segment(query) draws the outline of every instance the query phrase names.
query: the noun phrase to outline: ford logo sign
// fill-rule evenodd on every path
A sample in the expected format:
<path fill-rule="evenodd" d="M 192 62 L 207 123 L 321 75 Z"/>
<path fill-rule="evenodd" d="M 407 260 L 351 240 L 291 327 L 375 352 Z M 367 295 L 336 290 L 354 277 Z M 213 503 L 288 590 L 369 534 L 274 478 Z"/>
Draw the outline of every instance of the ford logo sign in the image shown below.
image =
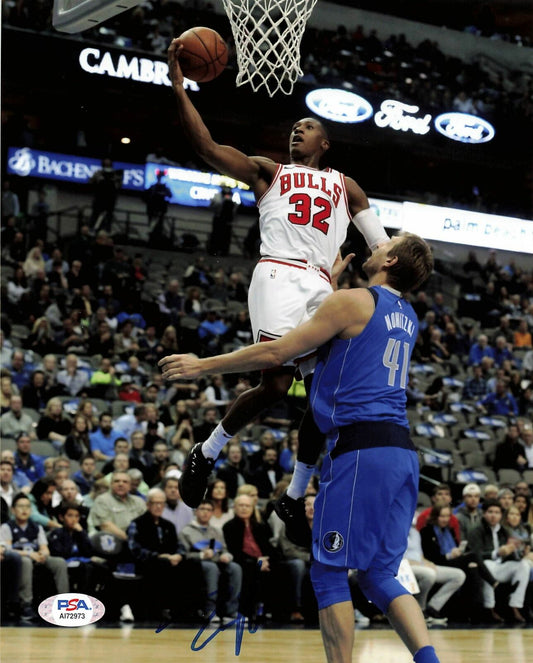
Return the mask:
<path fill-rule="evenodd" d="M 355 123 L 364 121 L 371 117 L 373 113 L 373 109 L 370 103 L 363 98 L 357 95 L 347 91 L 338 89 L 316 89 L 306 95 L 306 103 L 309 109 L 319 116 L 332 121 L 344 123 Z"/>
<path fill-rule="evenodd" d="M 495 136 L 495 129 L 489 122 L 479 117 L 468 114 L 453 112 L 449 112 L 437 116 L 434 121 L 434 125 L 437 131 L 446 137 L 461 142 L 474 144 L 488 142 Z"/>

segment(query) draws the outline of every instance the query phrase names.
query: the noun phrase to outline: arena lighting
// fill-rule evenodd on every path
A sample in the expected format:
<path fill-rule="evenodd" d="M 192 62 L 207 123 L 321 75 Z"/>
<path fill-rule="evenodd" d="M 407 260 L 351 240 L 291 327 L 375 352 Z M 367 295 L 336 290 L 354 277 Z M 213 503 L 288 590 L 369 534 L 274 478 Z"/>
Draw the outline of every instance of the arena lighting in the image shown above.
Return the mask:
<path fill-rule="evenodd" d="M 495 136 L 495 129 L 490 123 L 482 118 L 469 114 L 453 112 L 449 112 L 440 115 L 435 118 L 434 123 L 435 129 L 440 133 L 446 137 L 459 142 L 474 144 L 488 142 Z"/>
<path fill-rule="evenodd" d="M 306 104 L 310 110 L 321 117 L 335 122 L 348 123 L 356 123 L 364 121 L 373 115 L 373 109 L 370 103 L 363 98 L 355 94 L 345 90 L 325 88 L 320 88 L 312 91 L 306 95 Z"/>

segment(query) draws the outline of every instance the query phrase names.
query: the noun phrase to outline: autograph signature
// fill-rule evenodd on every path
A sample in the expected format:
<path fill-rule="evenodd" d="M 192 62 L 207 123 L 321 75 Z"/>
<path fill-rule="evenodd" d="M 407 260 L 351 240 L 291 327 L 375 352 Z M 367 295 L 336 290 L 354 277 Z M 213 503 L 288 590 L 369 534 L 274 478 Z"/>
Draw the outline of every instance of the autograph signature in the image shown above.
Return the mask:
<path fill-rule="evenodd" d="M 191 651 L 200 651 L 214 639 L 219 634 L 235 625 L 236 632 L 235 639 L 235 657 L 240 655 L 247 618 L 239 612 L 236 618 L 224 625 L 220 626 L 209 635 L 206 640 L 199 643 L 198 642 L 216 614 L 216 611 L 212 611 L 209 617 L 207 625 L 201 627 L 192 641 L 191 646 Z M 255 622 L 249 620 L 247 629 L 250 634 L 256 633 L 259 627 Z M 170 622 L 162 622 L 154 632 L 159 633 L 169 626 Z M 262 564 L 262 560 L 258 560 L 257 565 L 259 571 Z M 217 592 L 216 590 L 210 593 L 212 597 L 216 596 Z M 232 592 L 231 586 L 228 591 Z"/>
<path fill-rule="evenodd" d="M 225 625 L 222 625 L 215 630 L 203 641 L 199 643 L 201 637 L 209 626 L 202 626 L 198 631 L 192 641 L 191 646 L 191 651 L 200 651 L 212 641 L 219 634 L 235 625 L 236 632 L 235 639 L 235 656 L 239 656 L 241 650 L 246 624 L 246 616 L 239 614 L 235 619 Z M 259 629 L 259 625 L 249 622 L 247 629 L 250 634 L 254 634 Z M 155 632 L 159 633 L 169 626 L 170 622 L 166 622 L 159 625 Z M 209 617 L 209 622 L 215 616 L 216 612 L 214 610 Z"/>

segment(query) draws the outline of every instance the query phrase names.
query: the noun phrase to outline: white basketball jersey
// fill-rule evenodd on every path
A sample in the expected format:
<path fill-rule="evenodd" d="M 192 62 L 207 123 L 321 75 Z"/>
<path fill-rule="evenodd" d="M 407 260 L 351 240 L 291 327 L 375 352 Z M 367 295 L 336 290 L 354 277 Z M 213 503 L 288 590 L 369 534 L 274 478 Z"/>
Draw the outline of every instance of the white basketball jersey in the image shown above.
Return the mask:
<path fill-rule="evenodd" d="M 269 188 L 257 203 L 260 214 L 261 256 L 280 258 L 306 260 L 330 272 L 340 247 L 345 240 L 348 226 L 351 220 L 344 177 L 342 173 L 331 169 L 319 170 L 301 165 L 279 165 Z"/>

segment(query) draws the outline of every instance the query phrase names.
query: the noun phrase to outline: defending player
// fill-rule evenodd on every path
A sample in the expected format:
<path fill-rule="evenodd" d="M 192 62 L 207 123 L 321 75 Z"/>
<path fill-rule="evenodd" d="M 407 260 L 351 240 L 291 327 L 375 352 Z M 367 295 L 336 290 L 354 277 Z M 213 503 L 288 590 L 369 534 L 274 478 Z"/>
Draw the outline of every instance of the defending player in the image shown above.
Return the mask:
<path fill-rule="evenodd" d="M 438 659 L 430 643 L 423 615 L 416 601 L 395 578 L 407 544 L 408 533 L 417 502 L 419 473 L 418 456 L 409 435 L 405 394 L 410 356 L 417 337 L 418 325 L 416 314 L 402 294 L 420 285 L 431 274 L 433 261 L 429 246 L 416 235 L 407 234 L 393 238 L 373 253 L 363 266 L 369 278 L 369 287 L 335 292 L 322 303 L 312 319 L 274 342 L 252 346 L 223 356 L 201 359 L 186 355 L 175 355 L 161 360 L 165 379 L 192 378 L 211 372 L 241 371 L 275 366 L 322 344 L 309 400 L 316 421 L 326 438 L 329 452 L 323 462 L 313 524 L 313 559 L 311 577 L 318 604 L 323 641 L 329 663 L 351 662 L 354 633 L 353 610 L 348 580 L 348 569 L 358 569 L 358 581 L 367 598 L 384 612 L 418 663 L 436 663 Z"/>
<path fill-rule="evenodd" d="M 180 38 L 171 43 L 168 52 L 169 72 L 178 105 L 178 112 L 185 134 L 199 155 L 215 169 L 250 185 L 255 194 L 260 214 L 261 258 L 254 271 L 249 292 L 249 311 L 255 342 L 268 341 L 281 336 L 312 316 L 323 299 L 332 292 L 332 284 L 353 256 L 335 261 L 351 220 L 363 234 L 370 248 L 374 249 L 388 238 L 377 216 L 370 210 L 367 197 L 353 179 L 331 169 L 319 170 L 319 161 L 330 145 L 324 126 L 317 119 L 305 118 L 294 123 L 289 141 L 290 165 L 280 165 L 265 157 L 249 157 L 232 147 L 220 145 L 214 141 L 183 87 L 183 76 L 179 64 Z M 242 394 L 233 405 L 207 441 L 194 446 L 188 456 L 180 482 L 180 495 L 189 506 L 196 507 L 203 498 L 215 460 L 229 439 L 264 409 L 285 396 L 293 380 L 295 369 L 294 361 L 263 374 L 260 385 Z M 286 494 L 276 504 L 276 512 L 286 522 L 288 536 L 304 544 L 310 535 L 305 517 L 302 497 L 323 445 L 323 438 L 308 411 L 300 426 L 298 456 L 291 483 Z M 313 363 L 300 361 L 300 369 L 309 388 Z"/>

